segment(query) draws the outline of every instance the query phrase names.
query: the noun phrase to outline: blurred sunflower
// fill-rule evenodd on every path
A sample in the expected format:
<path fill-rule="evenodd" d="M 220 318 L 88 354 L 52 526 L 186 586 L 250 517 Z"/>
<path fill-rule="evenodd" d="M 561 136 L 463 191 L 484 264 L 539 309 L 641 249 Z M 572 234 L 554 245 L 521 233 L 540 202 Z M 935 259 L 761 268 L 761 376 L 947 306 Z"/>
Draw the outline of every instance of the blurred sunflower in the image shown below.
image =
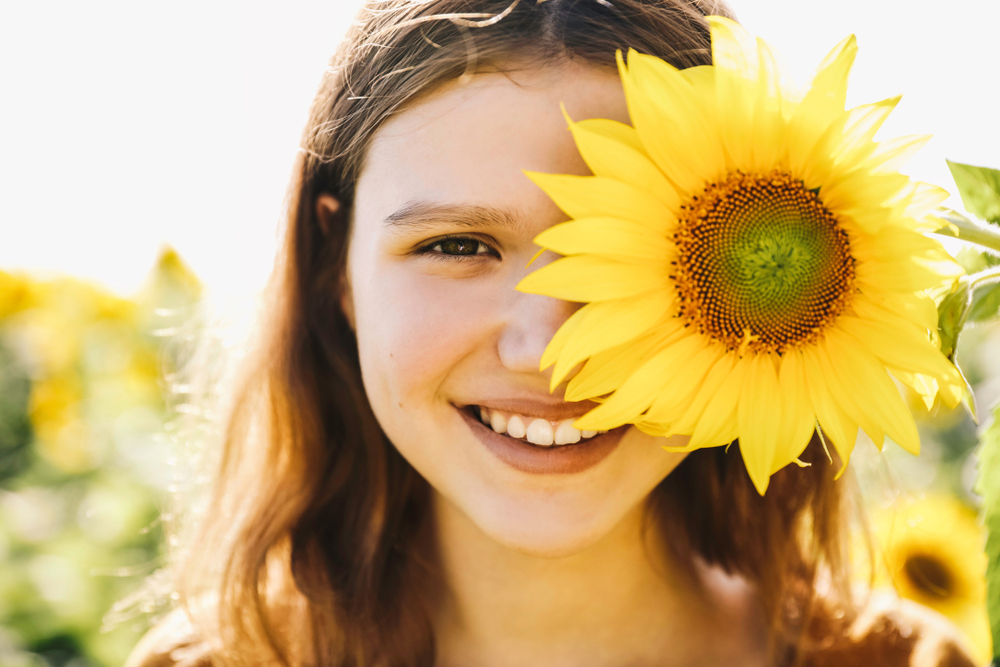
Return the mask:
<path fill-rule="evenodd" d="M 929 212 L 948 196 L 945 190 L 912 181 L 894 170 L 929 137 L 909 137 L 876 143 L 873 137 L 899 98 L 845 111 L 846 80 L 857 49 L 852 35 L 826 57 L 804 96 L 785 81 L 771 47 L 726 18 L 710 17 L 714 65 L 678 70 L 660 59 L 629 50 L 627 66 L 619 51 L 618 64 L 633 127 L 606 119 L 566 120 L 593 177 L 526 172 L 572 220 L 544 231 L 534 242 L 565 256 L 523 278 L 517 290 L 587 303 L 563 324 L 544 352 L 541 369 L 552 366 L 551 391 L 585 360 L 566 388 L 567 400 L 592 399 L 602 404 L 574 422 L 576 428 L 602 430 L 629 423 L 652 435 L 691 435 L 687 450 L 739 442 L 743 458 L 758 492 L 765 493 L 770 475 L 798 458 L 818 426 L 847 465 L 860 426 L 881 447 L 886 435 L 914 454 L 920 449 L 916 426 L 889 373 L 931 402 L 938 394 L 951 407 L 958 403 L 963 389 L 959 375 L 934 341 L 938 312 L 927 290 L 949 288 L 962 271 L 938 242 L 923 234 L 941 225 Z"/>
<path fill-rule="evenodd" d="M 963 630 L 974 646 L 980 662 L 985 663 L 991 655 L 991 644 L 986 607 L 984 533 L 977 520 L 975 512 L 951 496 L 936 496 L 892 506 L 877 516 L 874 522 L 878 568 L 876 582 L 892 585 L 901 597 L 916 601 L 941 613 Z"/>

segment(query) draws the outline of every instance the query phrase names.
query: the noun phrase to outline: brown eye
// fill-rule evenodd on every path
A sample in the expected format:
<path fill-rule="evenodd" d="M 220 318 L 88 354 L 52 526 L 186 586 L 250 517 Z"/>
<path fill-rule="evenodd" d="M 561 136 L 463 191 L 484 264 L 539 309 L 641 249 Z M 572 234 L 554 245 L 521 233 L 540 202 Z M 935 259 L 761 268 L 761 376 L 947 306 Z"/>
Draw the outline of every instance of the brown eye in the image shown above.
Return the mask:
<path fill-rule="evenodd" d="M 478 254 L 479 248 L 483 243 L 475 239 L 467 238 L 450 238 L 442 241 L 435 245 L 434 249 L 449 255 L 471 255 Z"/>

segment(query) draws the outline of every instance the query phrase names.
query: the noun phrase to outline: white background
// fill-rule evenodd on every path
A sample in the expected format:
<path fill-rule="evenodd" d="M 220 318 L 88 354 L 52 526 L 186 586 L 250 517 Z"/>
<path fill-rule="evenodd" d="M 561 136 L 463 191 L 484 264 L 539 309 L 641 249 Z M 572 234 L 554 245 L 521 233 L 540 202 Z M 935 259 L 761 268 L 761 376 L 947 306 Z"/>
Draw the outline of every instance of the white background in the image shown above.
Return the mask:
<path fill-rule="evenodd" d="M 167 2 L 88 0 L 5 2 L 0 10 L 0 269 L 67 273 L 94 280 L 126 296 L 139 288 L 163 243 L 174 246 L 220 300 L 232 305 L 258 290 L 270 268 L 283 198 L 307 108 L 326 63 L 359 6 L 358 0 L 292 1 L 208 0 Z M 767 39 L 781 52 L 796 80 L 803 84 L 828 50 L 853 31 L 861 48 L 851 81 L 850 106 L 903 93 L 904 98 L 880 136 L 930 132 L 936 137 L 908 167 L 911 175 L 953 189 L 944 159 L 1000 167 L 999 0 L 966 0 L 954 3 L 905 0 L 732 0 L 732 5 L 747 29 Z"/>

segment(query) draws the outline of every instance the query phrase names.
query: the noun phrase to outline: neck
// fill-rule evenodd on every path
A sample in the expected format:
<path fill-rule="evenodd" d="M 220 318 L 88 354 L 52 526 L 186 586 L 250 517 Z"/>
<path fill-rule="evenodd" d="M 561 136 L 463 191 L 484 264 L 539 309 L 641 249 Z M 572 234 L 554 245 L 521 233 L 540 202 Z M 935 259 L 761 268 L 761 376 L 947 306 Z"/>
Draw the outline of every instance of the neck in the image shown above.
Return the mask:
<path fill-rule="evenodd" d="M 636 665 L 691 664 L 690 657 L 704 654 L 705 628 L 718 628 L 719 615 L 688 575 L 675 566 L 658 530 L 642 531 L 642 507 L 635 508 L 606 535 L 567 556 L 547 557 L 525 553 L 500 543 L 484 533 L 463 513 L 436 493 L 433 507 L 439 555 L 447 594 L 435 621 L 439 665 L 566 665 L 594 667 Z"/>

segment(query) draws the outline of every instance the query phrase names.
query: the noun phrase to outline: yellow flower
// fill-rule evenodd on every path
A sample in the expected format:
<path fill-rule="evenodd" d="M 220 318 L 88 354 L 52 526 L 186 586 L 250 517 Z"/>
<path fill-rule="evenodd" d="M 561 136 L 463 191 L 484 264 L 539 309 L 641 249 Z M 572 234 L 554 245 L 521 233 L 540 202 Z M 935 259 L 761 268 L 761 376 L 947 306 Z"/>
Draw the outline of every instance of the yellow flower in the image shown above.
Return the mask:
<path fill-rule="evenodd" d="M 633 127 L 606 119 L 566 120 L 593 177 L 526 172 L 572 220 L 544 231 L 534 242 L 565 256 L 531 273 L 518 286 L 519 290 L 585 303 L 557 332 L 543 354 L 541 369 L 554 365 L 550 391 L 572 374 L 565 393 L 567 400 L 594 399 L 602 404 L 574 422 L 577 428 L 607 429 L 631 422 L 650 435 L 691 435 L 687 450 L 739 442 L 742 455 L 758 492 L 765 492 L 770 475 L 798 458 L 818 425 L 846 467 L 860 426 L 880 447 L 887 436 L 914 454 L 920 449 L 916 426 L 891 377 L 913 388 L 929 403 L 938 395 L 954 407 L 963 386 L 955 367 L 940 353 L 935 337 L 938 312 L 927 290 L 947 288 L 962 271 L 938 242 L 923 234 L 940 226 L 929 214 L 948 194 L 942 189 L 909 180 L 895 169 L 928 139 L 923 136 L 876 142 L 872 138 L 899 98 L 845 110 L 846 80 L 856 52 L 853 35 L 827 55 L 805 94 L 787 84 L 770 46 L 728 20 L 710 16 L 714 65 L 678 70 L 660 59 L 629 50 L 627 67 L 619 53 L 617 59 Z"/>
<path fill-rule="evenodd" d="M 892 584 L 901 597 L 912 599 L 941 613 L 963 630 L 974 646 L 980 662 L 985 664 L 991 654 L 991 643 L 986 608 L 984 532 L 977 521 L 975 512 L 950 496 L 937 496 L 893 506 L 876 517 L 876 551 L 879 568 L 876 583 Z"/>

